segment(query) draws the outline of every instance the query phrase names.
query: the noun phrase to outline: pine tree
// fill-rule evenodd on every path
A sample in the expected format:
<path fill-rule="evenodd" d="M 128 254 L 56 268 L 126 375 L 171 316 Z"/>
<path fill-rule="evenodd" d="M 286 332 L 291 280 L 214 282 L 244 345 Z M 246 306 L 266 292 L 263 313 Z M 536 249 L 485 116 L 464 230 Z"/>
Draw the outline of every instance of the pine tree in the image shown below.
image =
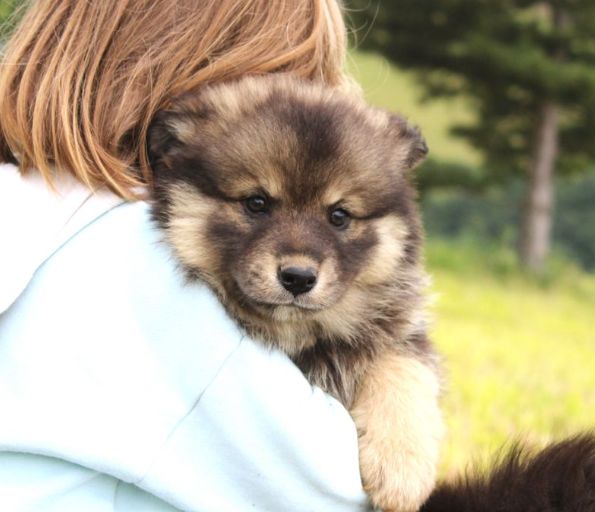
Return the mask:
<path fill-rule="evenodd" d="M 527 182 L 519 244 L 520 260 L 531 270 L 540 272 L 550 248 L 552 218 L 554 205 L 554 172 L 584 172 L 595 157 L 595 2 L 583 0 L 394 0 L 379 2 L 368 0 L 352 0 L 348 5 L 359 33 L 370 32 L 360 43 L 361 48 L 382 53 L 398 66 L 419 71 L 420 84 L 429 96 L 466 94 L 475 100 L 479 112 L 478 121 L 474 126 L 460 127 L 455 132 L 465 137 L 484 154 L 488 171 L 499 178 L 525 173 Z"/>

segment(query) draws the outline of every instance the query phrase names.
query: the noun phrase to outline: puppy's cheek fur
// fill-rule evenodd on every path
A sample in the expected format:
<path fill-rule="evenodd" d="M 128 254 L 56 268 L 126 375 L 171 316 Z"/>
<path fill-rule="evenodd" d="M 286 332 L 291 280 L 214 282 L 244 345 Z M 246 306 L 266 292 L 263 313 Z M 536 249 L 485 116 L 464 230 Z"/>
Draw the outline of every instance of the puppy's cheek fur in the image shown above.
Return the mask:
<path fill-rule="evenodd" d="M 237 213 L 239 209 L 236 204 L 223 202 L 202 194 L 191 185 L 177 184 L 170 187 L 170 197 L 169 216 L 165 229 L 167 240 L 174 249 L 177 257 L 186 269 L 210 275 L 218 274 L 224 257 L 220 246 L 229 246 L 229 240 L 222 240 L 219 244 L 213 234 L 213 219 L 225 219 L 221 221 L 236 235 L 243 230 L 241 213 Z M 227 239 L 232 236 L 228 232 Z"/>
<path fill-rule="evenodd" d="M 386 511 L 408 512 L 417 510 L 429 495 L 434 486 L 440 444 L 443 437 L 444 429 L 438 403 L 439 393 L 439 380 L 435 371 L 413 357 L 390 352 L 380 357 L 369 369 L 363 379 L 351 413 L 357 427 L 359 436 L 360 466 L 363 484 L 373 503 Z"/>
<path fill-rule="evenodd" d="M 351 284 L 353 280 L 372 264 L 371 257 L 375 252 L 375 248 L 378 243 L 377 234 L 373 226 L 370 222 L 363 220 L 352 220 L 351 224 L 343 233 L 339 233 L 337 248 L 339 269 L 342 279 Z"/>
<path fill-rule="evenodd" d="M 392 215 L 375 220 L 370 228 L 376 233 L 377 243 L 371 251 L 370 258 L 356 279 L 357 283 L 365 285 L 373 285 L 387 282 L 392 277 L 405 251 L 405 242 L 407 235 L 407 228 L 403 221 L 397 216 Z"/>
<path fill-rule="evenodd" d="M 189 185 L 183 184 L 171 185 L 169 192 L 169 208 L 165 231 L 167 240 L 174 249 L 177 257 L 184 267 L 196 271 L 209 272 L 213 267 L 218 257 L 214 249 L 207 239 L 208 224 L 207 220 L 216 209 L 216 201 L 201 194 Z"/>

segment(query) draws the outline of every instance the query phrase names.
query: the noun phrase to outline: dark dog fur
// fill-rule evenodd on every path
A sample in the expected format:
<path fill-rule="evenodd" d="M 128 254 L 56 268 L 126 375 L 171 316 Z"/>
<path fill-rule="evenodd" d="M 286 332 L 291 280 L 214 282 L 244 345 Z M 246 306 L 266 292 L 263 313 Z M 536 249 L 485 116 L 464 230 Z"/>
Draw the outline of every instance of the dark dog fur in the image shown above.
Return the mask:
<path fill-rule="evenodd" d="M 368 107 L 358 96 L 282 76 L 244 79 L 234 83 L 215 86 L 175 101 L 170 109 L 159 114 L 151 127 L 148 146 L 155 177 L 153 215 L 188 277 L 206 282 L 217 294 L 231 316 L 254 338 L 279 348 L 290 355 L 311 382 L 337 397 L 351 412 L 360 435 L 360 463 L 364 485 L 374 503 L 388 510 L 416 510 L 432 489 L 442 425 L 438 404 L 439 387 L 433 350 L 427 337 L 424 304 L 425 275 L 421 259 L 422 233 L 409 171 L 426 155 L 427 148 L 419 132 L 399 116 Z M 286 269 L 305 271 L 316 281 L 311 291 L 295 293 L 283 283 Z"/>
<path fill-rule="evenodd" d="M 497 464 L 490 474 L 473 474 L 452 484 L 443 483 L 439 485 L 419 512 L 595 512 L 595 436 L 585 434 L 552 445 L 537 453 L 517 446 Z"/>

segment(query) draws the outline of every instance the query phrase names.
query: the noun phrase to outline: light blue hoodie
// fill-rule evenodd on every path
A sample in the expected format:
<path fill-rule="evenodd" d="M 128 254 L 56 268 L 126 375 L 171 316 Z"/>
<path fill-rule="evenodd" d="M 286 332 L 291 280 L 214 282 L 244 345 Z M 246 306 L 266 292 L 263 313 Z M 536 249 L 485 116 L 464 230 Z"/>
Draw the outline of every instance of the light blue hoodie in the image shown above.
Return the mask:
<path fill-rule="evenodd" d="M 223 512 L 254 511 L 313 512 L 363 511 L 368 509 L 358 470 L 356 430 L 346 410 L 332 398 L 311 387 L 289 359 L 244 337 L 209 290 L 198 284 L 186 285 L 150 222 L 146 203 L 125 203 L 109 193 L 92 194 L 69 179 L 58 184 L 59 195 L 51 194 L 37 176 L 22 179 L 13 166 L 3 164 L 0 168 L 0 482 L 0 510 L 8 512 L 31 511 L 145 511 L 182 510 Z"/>

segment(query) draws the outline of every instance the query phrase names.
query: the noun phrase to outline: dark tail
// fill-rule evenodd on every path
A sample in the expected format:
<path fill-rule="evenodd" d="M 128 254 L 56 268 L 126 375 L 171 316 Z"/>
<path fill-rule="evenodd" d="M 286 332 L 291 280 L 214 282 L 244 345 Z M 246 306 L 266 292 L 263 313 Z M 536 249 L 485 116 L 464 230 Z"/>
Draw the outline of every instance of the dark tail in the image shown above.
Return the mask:
<path fill-rule="evenodd" d="M 595 512 L 595 433 L 581 435 L 552 445 L 537 453 L 518 446 L 514 447 L 487 475 L 469 475 L 452 484 L 446 483 L 440 484 L 419 512 Z"/>

